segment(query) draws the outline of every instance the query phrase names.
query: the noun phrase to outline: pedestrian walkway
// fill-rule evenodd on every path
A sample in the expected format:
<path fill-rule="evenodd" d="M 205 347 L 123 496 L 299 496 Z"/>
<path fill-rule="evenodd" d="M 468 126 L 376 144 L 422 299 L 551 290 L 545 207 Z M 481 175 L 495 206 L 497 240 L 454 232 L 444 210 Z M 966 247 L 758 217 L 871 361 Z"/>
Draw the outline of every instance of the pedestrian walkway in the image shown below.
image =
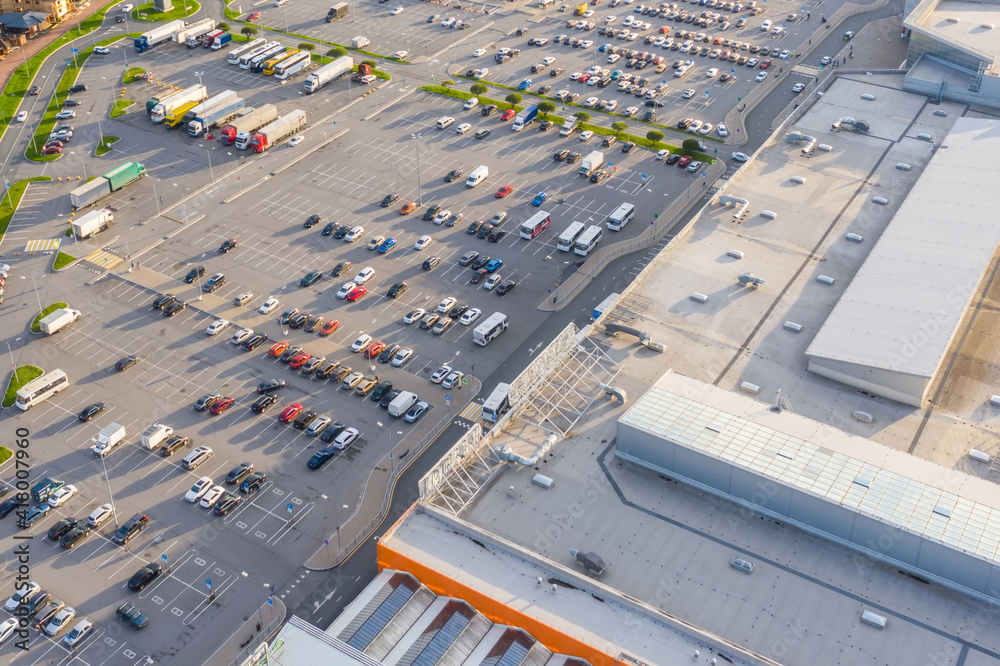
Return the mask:
<path fill-rule="evenodd" d="M 125 260 L 125 258 L 115 253 L 111 250 L 100 249 L 84 257 L 83 261 L 96 267 L 103 271 L 110 270 Z"/>
<path fill-rule="evenodd" d="M 472 423 L 476 423 L 481 420 L 483 411 L 482 404 L 476 402 L 472 402 L 464 408 L 458 415 L 458 417 L 466 420 Z"/>
<path fill-rule="evenodd" d="M 34 240 L 28 241 L 25 247 L 25 252 L 29 252 L 50 251 L 58 249 L 60 243 L 60 239 L 48 239 L 44 240 Z"/>

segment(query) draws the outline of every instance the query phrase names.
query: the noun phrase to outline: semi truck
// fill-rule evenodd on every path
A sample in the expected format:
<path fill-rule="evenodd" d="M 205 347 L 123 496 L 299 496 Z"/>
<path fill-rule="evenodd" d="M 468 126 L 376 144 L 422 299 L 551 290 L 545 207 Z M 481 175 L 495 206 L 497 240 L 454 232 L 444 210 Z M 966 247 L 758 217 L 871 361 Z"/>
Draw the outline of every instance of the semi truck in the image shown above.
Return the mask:
<path fill-rule="evenodd" d="M 163 98 L 155 98 L 147 103 L 147 108 L 150 112 L 150 118 L 155 123 L 163 122 L 169 114 L 180 107 L 192 102 L 198 105 L 207 99 L 207 88 L 203 85 L 198 85 Z M 156 102 L 150 109 L 149 102 Z"/>
<path fill-rule="evenodd" d="M 236 97 L 231 99 L 226 103 L 216 107 L 209 112 L 201 113 L 187 123 L 188 134 L 193 137 L 199 137 L 202 133 L 215 127 L 224 125 L 236 117 L 245 106 L 245 102 L 242 98 Z"/>
<path fill-rule="evenodd" d="M 205 34 L 215 29 L 217 22 L 211 18 L 206 18 L 187 25 L 173 34 L 173 40 L 179 44 L 187 44 L 190 48 L 192 41 L 196 45 Z"/>
<path fill-rule="evenodd" d="M 524 109 L 516 115 L 512 128 L 513 131 L 519 131 L 534 121 L 538 114 L 538 106 L 531 106 Z"/>
<path fill-rule="evenodd" d="M 186 26 L 186 22 L 182 20 L 175 20 L 164 24 L 145 33 L 134 39 L 134 47 L 137 53 L 141 53 L 159 44 L 173 39 L 175 33 Z"/>
<path fill-rule="evenodd" d="M 222 30 L 217 29 L 212 31 L 205 35 L 202 44 L 204 48 L 211 48 L 217 38 L 222 36 L 226 32 Z"/>
<path fill-rule="evenodd" d="M 271 123 L 252 135 L 250 144 L 255 152 L 261 153 L 274 146 L 283 140 L 305 128 L 307 124 L 307 116 L 305 110 L 295 110 Z"/>
<path fill-rule="evenodd" d="M 232 145 L 240 134 L 246 134 L 248 142 L 251 133 L 272 122 L 278 118 L 277 108 L 272 104 L 267 104 L 261 107 L 243 111 L 248 111 L 220 129 L 221 141 L 226 145 Z"/>
<path fill-rule="evenodd" d="M 117 191 L 145 175 L 146 171 L 143 164 L 132 162 L 126 162 L 115 169 L 84 184 L 70 192 L 71 205 L 75 211 L 90 205 L 113 192 Z"/>
<path fill-rule="evenodd" d="M 323 66 L 310 73 L 305 82 L 305 90 L 307 94 L 311 94 L 317 91 L 323 87 L 328 83 L 351 72 L 354 65 L 353 59 L 349 56 L 343 56 L 326 65 Z"/>
<path fill-rule="evenodd" d="M 186 129 L 189 122 L 200 116 L 209 114 L 218 109 L 223 107 L 238 98 L 236 92 L 232 90 L 226 90 L 212 97 L 187 111 L 183 116 L 180 124 Z"/>
<path fill-rule="evenodd" d="M 93 445 L 90 447 L 93 455 L 101 457 L 106 457 L 111 451 L 125 440 L 126 434 L 126 430 L 124 426 L 116 422 L 110 424 L 101 430 L 96 437 L 92 438 Z"/>
<path fill-rule="evenodd" d="M 218 36 L 211 42 L 210 46 L 211 50 L 218 50 L 222 49 L 225 45 L 232 42 L 232 34 L 227 32 Z"/>
<path fill-rule="evenodd" d="M 73 221 L 72 226 L 73 232 L 77 239 L 84 240 L 93 237 L 113 224 L 114 216 L 110 209 L 106 208 L 90 212 Z"/>
<path fill-rule="evenodd" d="M 54 334 L 69 324 L 73 323 L 80 319 L 82 315 L 81 311 L 70 308 L 58 308 L 44 317 L 39 322 L 39 326 L 42 332 L 48 335 Z"/>
<path fill-rule="evenodd" d="M 360 83 L 364 77 L 373 73 L 373 68 L 369 65 L 365 63 L 361 63 L 357 66 L 357 70 L 351 77 L 351 81 L 355 83 Z"/>
<path fill-rule="evenodd" d="M 347 2 L 341 2 L 331 6 L 325 19 L 326 24 L 342 18 L 346 17 L 349 13 L 349 6 Z"/>
<path fill-rule="evenodd" d="M 163 124 L 167 130 L 173 129 L 182 122 L 187 113 L 199 105 L 199 102 L 191 101 L 187 103 L 174 109 L 174 110 L 167 114 Z"/>
<path fill-rule="evenodd" d="M 591 176 L 603 163 L 604 154 L 600 151 L 594 151 L 584 157 L 578 171 L 579 175 L 586 177 Z"/>

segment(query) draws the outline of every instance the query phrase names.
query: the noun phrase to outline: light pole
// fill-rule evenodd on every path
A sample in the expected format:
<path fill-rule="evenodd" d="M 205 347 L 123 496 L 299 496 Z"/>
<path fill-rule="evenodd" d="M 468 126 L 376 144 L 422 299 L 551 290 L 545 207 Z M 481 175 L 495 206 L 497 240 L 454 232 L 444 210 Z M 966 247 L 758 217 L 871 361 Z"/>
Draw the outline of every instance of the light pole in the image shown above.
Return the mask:
<path fill-rule="evenodd" d="M 200 72 L 195 72 L 199 79 L 199 85 L 203 85 L 202 77 L 204 73 L 203 71 L 198 71 Z"/>
<path fill-rule="evenodd" d="M 210 173 L 211 182 L 214 182 L 214 173 L 212 169 L 211 161 L 210 156 L 210 149 L 206 149 L 206 155 L 208 159 L 208 162 Z M 204 144 L 198 144 L 200 148 L 204 148 Z"/>
<path fill-rule="evenodd" d="M 111 503 L 112 511 L 112 515 L 115 522 L 116 528 L 120 527 L 114 503 L 113 496 L 108 475 L 104 456 L 102 454 L 101 459 L 102 465 Z"/>
<path fill-rule="evenodd" d="M 419 145 L 418 139 L 420 138 L 420 134 L 411 134 L 411 138 L 414 139 L 414 142 L 416 154 L 416 172 L 418 184 L 418 197 L 417 202 L 418 206 L 422 205 L 422 196 L 420 174 Z"/>
<path fill-rule="evenodd" d="M 263 626 L 262 611 L 263 603 L 259 603 L 258 610 L 258 618 L 257 631 L 260 632 Z M 241 576 L 253 580 L 256 584 L 256 580 L 251 577 L 247 572 L 241 570 Z M 262 583 L 262 588 L 270 590 L 271 586 L 269 583 Z M 260 592 L 258 589 L 257 594 L 258 603 L 260 601 Z"/>
<path fill-rule="evenodd" d="M 234 169 L 234 172 L 238 167 L 238 157 L 233 156 L 233 153 L 227 151 L 227 156 L 234 157 L 234 161 L 237 165 Z M 237 179 L 239 186 L 239 191 L 242 192 L 242 183 L 239 175 L 237 175 Z"/>
<path fill-rule="evenodd" d="M 81 163 L 83 167 L 84 173 L 84 177 L 85 181 L 88 180 L 87 171 L 85 161 L 81 153 Z M 75 151 L 70 151 L 71 156 L 72 155 L 76 155 Z"/>

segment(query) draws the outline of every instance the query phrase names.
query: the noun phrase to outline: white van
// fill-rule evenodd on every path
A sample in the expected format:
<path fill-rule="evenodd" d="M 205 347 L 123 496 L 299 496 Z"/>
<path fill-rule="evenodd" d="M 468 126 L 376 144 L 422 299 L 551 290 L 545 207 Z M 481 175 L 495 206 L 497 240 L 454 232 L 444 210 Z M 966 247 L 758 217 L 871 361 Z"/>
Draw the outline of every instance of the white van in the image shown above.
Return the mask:
<path fill-rule="evenodd" d="M 488 167 L 484 165 L 480 165 L 471 172 L 468 177 L 465 184 L 467 188 L 475 188 L 488 177 L 489 173 Z"/>
<path fill-rule="evenodd" d="M 446 116 L 439 119 L 436 125 L 439 130 L 443 130 L 451 125 L 455 122 L 455 118 Z"/>
<path fill-rule="evenodd" d="M 344 238 L 345 242 L 353 242 L 361 238 L 364 233 L 364 230 L 362 226 L 355 226 L 346 234 Z"/>
<path fill-rule="evenodd" d="M 392 400 L 388 407 L 388 411 L 389 415 L 395 418 L 402 417 L 418 400 L 417 394 L 403 390 L 397 397 Z"/>
<path fill-rule="evenodd" d="M 573 134 L 576 130 L 577 123 L 579 122 L 579 119 L 574 116 L 571 116 L 566 119 L 562 128 L 560 131 L 560 136 L 569 136 Z"/>

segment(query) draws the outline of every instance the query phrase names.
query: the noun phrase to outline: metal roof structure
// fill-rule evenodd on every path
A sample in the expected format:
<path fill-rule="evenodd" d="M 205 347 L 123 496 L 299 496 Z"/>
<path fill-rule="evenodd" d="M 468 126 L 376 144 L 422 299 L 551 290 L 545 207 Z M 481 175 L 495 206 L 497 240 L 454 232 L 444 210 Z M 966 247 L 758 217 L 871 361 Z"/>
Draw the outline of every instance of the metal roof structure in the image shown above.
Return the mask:
<path fill-rule="evenodd" d="M 957 121 L 806 351 L 810 371 L 919 407 L 1000 242 L 1000 188 L 996 188 L 995 156 L 1000 153 L 1000 123 L 987 119 L 962 118 Z"/>

